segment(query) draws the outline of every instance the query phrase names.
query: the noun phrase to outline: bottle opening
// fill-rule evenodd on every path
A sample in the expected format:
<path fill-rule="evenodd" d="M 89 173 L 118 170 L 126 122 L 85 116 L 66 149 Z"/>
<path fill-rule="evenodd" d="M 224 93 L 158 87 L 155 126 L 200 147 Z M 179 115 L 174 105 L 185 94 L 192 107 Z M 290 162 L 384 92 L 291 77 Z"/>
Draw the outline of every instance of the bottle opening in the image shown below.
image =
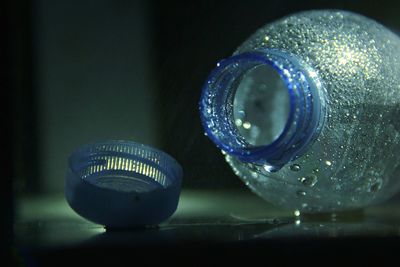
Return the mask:
<path fill-rule="evenodd" d="M 271 66 L 265 64 L 261 64 L 252 68 L 243 74 L 238 85 L 234 96 L 233 111 L 233 120 L 240 134 L 246 142 L 254 146 L 261 146 L 268 145 L 275 141 L 282 133 L 287 122 L 290 111 L 290 98 L 287 87 L 278 72 Z"/>
<path fill-rule="evenodd" d="M 319 97 L 320 83 L 315 83 L 313 78 L 309 78 L 308 73 L 316 73 L 296 57 L 277 50 L 268 50 L 261 52 L 248 52 L 236 55 L 219 62 L 208 78 L 203 88 L 199 107 L 202 121 L 206 134 L 219 148 L 242 161 L 271 166 L 276 170 L 294 158 L 302 154 L 317 136 L 323 123 Z"/>

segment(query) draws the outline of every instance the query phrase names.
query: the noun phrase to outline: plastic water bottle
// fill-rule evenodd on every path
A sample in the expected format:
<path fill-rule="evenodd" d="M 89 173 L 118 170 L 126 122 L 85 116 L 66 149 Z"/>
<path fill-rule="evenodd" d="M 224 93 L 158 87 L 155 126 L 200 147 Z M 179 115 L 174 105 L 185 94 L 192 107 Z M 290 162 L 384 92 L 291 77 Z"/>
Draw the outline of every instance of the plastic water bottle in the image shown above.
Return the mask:
<path fill-rule="evenodd" d="M 400 188 L 400 39 L 385 27 L 366 17 L 345 11 L 327 10 L 297 13 L 262 27 L 240 46 L 231 57 L 220 61 L 210 75 L 203 88 L 200 103 L 201 118 L 207 135 L 222 151 L 235 174 L 239 176 L 251 190 L 269 202 L 288 208 L 306 212 L 326 212 L 353 209 L 380 202 L 394 195 Z"/>

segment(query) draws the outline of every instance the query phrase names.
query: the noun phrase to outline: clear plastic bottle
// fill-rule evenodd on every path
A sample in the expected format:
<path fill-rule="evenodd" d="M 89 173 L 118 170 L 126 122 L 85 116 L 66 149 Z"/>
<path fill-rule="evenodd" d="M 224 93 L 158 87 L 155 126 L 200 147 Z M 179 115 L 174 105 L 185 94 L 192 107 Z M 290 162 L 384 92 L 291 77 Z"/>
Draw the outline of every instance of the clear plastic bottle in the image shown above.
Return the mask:
<path fill-rule="evenodd" d="M 297 13 L 262 27 L 239 47 L 232 56 L 219 62 L 205 83 L 200 100 L 201 118 L 207 135 L 222 151 L 233 170 L 253 191 L 269 202 L 285 207 L 306 212 L 326 212 L 353 209 L 380 202 L 394 195 L 400 188 L 400 39 L 389 30 L 376 22 L 360 15 L 344 11 L 326 10 Z"/>

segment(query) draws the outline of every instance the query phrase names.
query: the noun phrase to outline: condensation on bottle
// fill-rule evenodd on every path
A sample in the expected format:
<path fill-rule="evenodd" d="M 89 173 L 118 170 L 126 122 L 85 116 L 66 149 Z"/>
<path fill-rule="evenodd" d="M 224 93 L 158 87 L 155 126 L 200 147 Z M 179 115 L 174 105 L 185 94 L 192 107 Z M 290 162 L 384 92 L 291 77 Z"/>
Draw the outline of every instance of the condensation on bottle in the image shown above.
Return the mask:
<path fill-rule="evenodd" d="M 208 137 L 223 151 L 227 161 L 234 171 L 251 190 L 269 202 L 287 208 L 309 213 L 338 211 L 359 208 L 384 201 L 400 190 L 400 73 L 400 39 L 391 31 L 373 20 L 351 12 L 332 10 L 322 10 L 297 13 L 283 18 L 259 29 L 236 50 L 231 57 L 221 60 L 208 78 L 203 88 L 200 103 L 201 119 Z"/>

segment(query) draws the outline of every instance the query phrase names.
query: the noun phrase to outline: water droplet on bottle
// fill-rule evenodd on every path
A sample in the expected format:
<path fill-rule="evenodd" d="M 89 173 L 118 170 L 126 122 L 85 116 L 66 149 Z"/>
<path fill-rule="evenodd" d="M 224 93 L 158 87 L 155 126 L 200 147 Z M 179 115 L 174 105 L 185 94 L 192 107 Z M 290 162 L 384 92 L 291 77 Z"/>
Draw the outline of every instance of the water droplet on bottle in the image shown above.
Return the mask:
<path fill-rule="evenodd" d="M 328 160 L 326 160 L 325 163 L 327 166 L 331 166 L 332 164 L 332 162 Z"/>
<path fill-rule="evenodd" d="M 319 169 L 317 168 L 316 168 L 311 172 L 315 174 L 319 173 Z"/>
<path fill-rule="evenodd" d="M 242 120 L 240 119 L 236 119 L 235 121 L 235 125 L 238 127 L 242 126 Z"/>
<path fill-rule="evenodd" d="M 244 129 L 250 129 L 251 127 L 251 123 L 247 121 L 243 123 L 242 126 Z"/>
<path fill-rule="evenodd" d="M 295 210 L 294 212 L 294 216 L 299 217 L 301 213 L 300 212 L 299 210 Z"/>
<path fill-rule="evenodd" d="M 290 166 L 290 170 L 293 171 L 297 172 L 300 171 L 301 168 L 299 164 L 293 164 Z"/>
<path fill-rule="evenodd" d="M 313 187 L 317 182 L 318 180 L 316 175 L 311 174 L 311 175 L 306 176 L 302 177 L 299 178 L 299 181 L 304 185 L 309 187 Z"/>
<path fill-rule="evenodd" d="M 263 169 L 268 172 L 271 173 L 275 172 L 279 169 L 277 169 L 273 166 L 265 164 L 264 166 L 263 164 Z"/>
<path fill-rule="evenodd" d="M 382 181 L 381 179 L 377 179 L 377 180 L 373 182 L 370 186 L 369 191 L 370 192 L 374 193 L 380 190 L 382 185 Z"/>
<path fill-rule="evenodd" d="M 302 197 L 306 195 L 306 192 L 301 190 L 300 190 L 296 192 L 296 195 L 300 197 Z"/>

